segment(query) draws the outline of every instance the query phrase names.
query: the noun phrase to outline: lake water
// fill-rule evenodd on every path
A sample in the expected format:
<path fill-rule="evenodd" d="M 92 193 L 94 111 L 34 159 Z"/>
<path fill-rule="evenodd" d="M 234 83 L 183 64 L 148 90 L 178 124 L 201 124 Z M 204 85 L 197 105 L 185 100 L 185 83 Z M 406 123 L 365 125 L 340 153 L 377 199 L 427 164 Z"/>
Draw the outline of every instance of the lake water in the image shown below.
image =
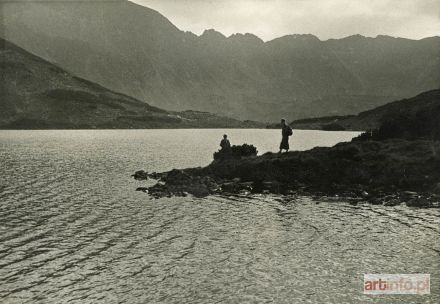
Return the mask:
<path fill-rule="evenodd" d="M 256 145 L 261 152 L 276 151 L 280 140 L 278 130 L 111 130 L 105 131 L 0 131 L 0 303 L 362 303 L 440 303 L 439 289 L 440 267 L 440 210 L 364 205 L 353 206 L 343 201 L 323 202 L 306 197 L 287 199 L 271 195 L 247 197 L 170 198 L 156 200 L 134 189 L 145 184 L 129 177 L 135 170 L 159 171 L 208 164 L 224 132 L 228 133 L 233 144 L 245 142 Z M 362 294 L 363 273 L 431 273 L 431 296 L 367 296 Z M 340 132 L 295 131 L 291 145 L 297 150 L 330 145 L 352 138 L 358 133 Z"/>

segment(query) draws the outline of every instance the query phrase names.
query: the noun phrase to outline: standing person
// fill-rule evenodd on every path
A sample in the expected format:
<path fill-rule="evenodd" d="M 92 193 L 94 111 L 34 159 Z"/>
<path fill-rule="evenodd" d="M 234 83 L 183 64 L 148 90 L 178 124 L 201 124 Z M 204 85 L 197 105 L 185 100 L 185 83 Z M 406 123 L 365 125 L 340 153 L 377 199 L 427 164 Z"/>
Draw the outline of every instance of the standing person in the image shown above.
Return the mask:
<path fill-rule="evenodd" d="M 222 136 L 224 137 L 223 138 L 220 143 L 221 151 L 221 152 L 226 153 L 230 153 L 231 151 L 231 145 L 228 139 L 226 134 Z"/>
<path fill-rule="evenodd" d="M 280 149 L 279 153 L 283 152 L 281 151 L 283 150 L 289 151 L 289 135 L 290 137 L 293 133 L 292 129 L 288 124 L 287 126 L 286 121 L 285 119 L 281 119 L 282 133 L 282 140 L 280 144 Z"/>

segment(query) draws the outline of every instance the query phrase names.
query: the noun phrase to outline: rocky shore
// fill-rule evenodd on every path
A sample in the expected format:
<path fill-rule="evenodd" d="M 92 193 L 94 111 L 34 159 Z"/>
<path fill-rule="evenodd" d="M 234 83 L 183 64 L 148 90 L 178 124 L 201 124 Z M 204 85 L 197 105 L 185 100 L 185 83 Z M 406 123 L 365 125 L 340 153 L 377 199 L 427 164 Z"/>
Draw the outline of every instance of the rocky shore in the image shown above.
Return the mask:
<path fill-rule="evenodd" d="M 348 200 L 354 204 L 364 201 L 374 204 L 397 205 L 404 203 L 409 206 L 426 207 L 440 207 L 440 122 L 440 90 L 432 90 L 407 100 L 397 101 L 350 118 L 350 128 L 356 125 L 368 131 L 348 143 L 342 143 L 330 148 L 315 148 L 309 151 L 281 154 L 267 153 L 261 156 L 250 155 L 239 151 L 247 151 L 249 147 L 238 147 L 233 157 L 217 158 L 207 167 L 178 170 L 152 175 L 142 171 L 135 173 L 135 178 L 153 178 L 159 181 L 153 186 L 140 189 L 155 197 L 191 195 L 203 197 L 212 194 L 236 194 L 269 193 L 284 195 L 316 195 Z"/>
<path fill-rule="evenodd" d="M 307 195 L 345 198 L 354 204 L 358 202 L 367 202 L 392 206 L 405 203 L 409 206 L 426 207 L 440 207 L 440 141 L 420 140 L 410 141 L 399 139 L 390 139 L 382 141 L 365 140 L 339 144 L 330 148 L 317 148 L 303 152 L 291 152 L 282 154 L 268 153 L 258 156 L 216 160 L 206 167 L 177 170 L 161 173 L 148 173 L 140 170 L 133 175 L 136 179 L 152 179 L 158 182 L 154 186 L 137 189 L 157 198 L 163 197 L 192 195 L 200 197 L 216 194 L 225 195 L 263 193 L 285 195 Z"/>

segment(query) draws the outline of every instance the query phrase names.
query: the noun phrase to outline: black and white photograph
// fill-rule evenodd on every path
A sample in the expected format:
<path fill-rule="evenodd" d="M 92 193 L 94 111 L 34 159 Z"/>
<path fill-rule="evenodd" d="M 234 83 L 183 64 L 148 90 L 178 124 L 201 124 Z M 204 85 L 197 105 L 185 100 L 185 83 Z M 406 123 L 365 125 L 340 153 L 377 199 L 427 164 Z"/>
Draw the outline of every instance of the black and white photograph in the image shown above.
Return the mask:
<path fill-rule="evenodd" d="M 0 304 L 251 304 L 440 303 L 440 0 L 0 0 Z"/>

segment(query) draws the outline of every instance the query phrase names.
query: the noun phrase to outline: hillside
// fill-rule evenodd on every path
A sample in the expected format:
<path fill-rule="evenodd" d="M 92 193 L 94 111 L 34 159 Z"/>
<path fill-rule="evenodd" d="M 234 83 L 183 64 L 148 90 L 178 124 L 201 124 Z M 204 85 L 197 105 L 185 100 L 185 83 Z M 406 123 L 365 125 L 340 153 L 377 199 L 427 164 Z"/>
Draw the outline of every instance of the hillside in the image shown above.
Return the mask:
<path fill-rule="evenodd" d="M 414 97 L 393 102 L 387 104 L 368 111 L 364 111 L 357 115 L 348 116 L 326 117 L 298 120 L 292 122 L 291 126 L 298 129 L 313 129 L 336 130 L 370 130 L 392 128 L 388 132 L 399 132 L 398 128 L 402 129 L 401 135 L 395 137 L 419 137 L 423 136 L 428 137 L 439 137 L 440 133 L 440 89 L 425 92 Z"/>
<path fill-rule="evenodd" d="M 179 30 L 166 18 L 154 10 L 123 0 L 110 1 L 9 1 L 0 3 L 3 19 L 0 23 L 0 32 L 8 40 L 76 75 L 162 108 L 178 111 L 191 109 L 231 115 L 237 118 L 265 121 L 278 121 L 281 116 L 291 120 L 309 117 L 355 114 L 381 105 L 388 101 L 413 96 L 421 92 L 437 88 L 440 81 L 440 37 L 413 40 L 380 36 L 373 38 L 358 36 L 322 41 L 312 35 L 291 35 L 265 42 L 251 34 L 238 34 L 227 37 L 213 30 L 207 30 L 200 36 Z"/>
<path fill-rule="evenodd" d="M 128 96 L 111 91 L 99 85 L 72 75 L 59 67 L 31 54 L 11 43 L 0 38 L 0 63 L 1 69 L 0 78 L 1 82 L 0 91 L 0 128 L 4 129 L 67 128 L 178 128 L 201 127 L 254 127 L 259 125 L 253 122 L 244 122 L 203 112 L 188 111 L 184 112 L 170 112 L 152 106 Z"/>

